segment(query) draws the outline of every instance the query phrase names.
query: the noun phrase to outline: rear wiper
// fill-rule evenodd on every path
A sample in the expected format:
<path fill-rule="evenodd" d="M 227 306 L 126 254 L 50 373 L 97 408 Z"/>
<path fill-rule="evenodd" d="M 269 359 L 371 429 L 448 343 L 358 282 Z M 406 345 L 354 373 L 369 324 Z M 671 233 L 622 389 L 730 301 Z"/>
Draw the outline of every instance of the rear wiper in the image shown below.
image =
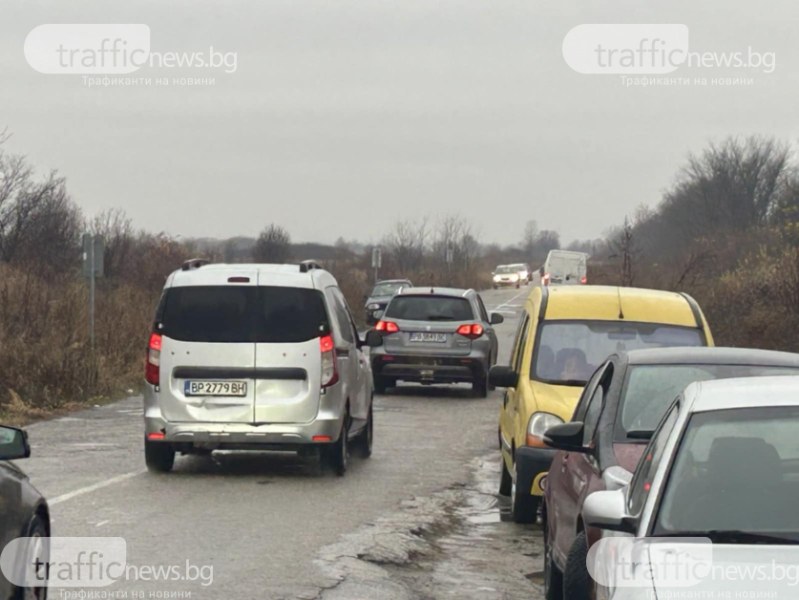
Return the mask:
<path fill-rule="evenodd" d="M 647 440 L 651 439 L 652 435 L 654 434 L 654 430 L 631 430 L 626 433 L 627 438 L 631 439 L 640 440 Z"/>
<path fill-rule="evenodd" d="M 426 320 L 431 321 L 451 321 L 455 320 L 452 317 L 444 315 L 429 315 Z"/>
<path fill-rule="evenodd" d="M 779 544 L 794 545 L 799 544 L 799 539 L 798 534 L 789 535 L 791 534 L 782 535 L 770 533 L 743 531 L 744 530 L 717 530 L 700 531 L 678 532 L 665 534 L 663 537 L 707 538 L 716 543 L 770 544 Z"/>

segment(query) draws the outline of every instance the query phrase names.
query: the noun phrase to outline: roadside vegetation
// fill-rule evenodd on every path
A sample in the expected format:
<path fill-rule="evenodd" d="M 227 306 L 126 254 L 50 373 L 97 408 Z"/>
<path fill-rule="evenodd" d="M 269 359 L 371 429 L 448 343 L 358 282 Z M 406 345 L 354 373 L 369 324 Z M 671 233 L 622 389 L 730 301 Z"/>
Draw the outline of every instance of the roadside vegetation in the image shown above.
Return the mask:
<path fill-rule="evenodd" d="M 339 239 L 335 244 L 297 243 L 280 224 L 267 223 L 257 238 L 179 240 L 167 234 L 137 231 L 121 210 L 88 217 L 68 194 L 65 180 L 56 173 L 37 174 L 25 158 L 4 152 L 0 135 L 0 418 L 9 423 L 42 417 L 87 401 L 117 397 L 140 387 L 145 344 L 155 306 L 166 275 L 188 258 L 199 256 L 225 262 L 290 262 L 312 258 L 321 261 L 337 278 L 358 320 L 363 318 L 362 304 L 376 278 L 409 277 L 417 286 L 447 285 L 484 289 L 491 286 L 490 273 L 496 264 L 522 262 L 537 270 L 549 249 L 561 247 L 558 232 L 539 229 L 535 221 L 527 221 L 520 241 L 503 246 L 481 244 L 479 230 L 459 215 L 423 216 L 396 221 L 379 243 L 383 263 L 376 274 L 371 263 L 373 245 Z M 771 139 L 731 139 L 690 158 L 655 208 L 641 208 L 619 228 L 596 240 L 574 242 L 566 247 L 591 254 L 589 282 L 680 290 L 690 292 L 702 304 L 719 344 L 798 350 L 799 329 L 799 174 L 789 148 Z M 81 273 L 81 235 L 85 232 L 103 235 L 106 243 L 105 276 L 97 281 L 96 352 L 89 346 L 88 285 Z"/>

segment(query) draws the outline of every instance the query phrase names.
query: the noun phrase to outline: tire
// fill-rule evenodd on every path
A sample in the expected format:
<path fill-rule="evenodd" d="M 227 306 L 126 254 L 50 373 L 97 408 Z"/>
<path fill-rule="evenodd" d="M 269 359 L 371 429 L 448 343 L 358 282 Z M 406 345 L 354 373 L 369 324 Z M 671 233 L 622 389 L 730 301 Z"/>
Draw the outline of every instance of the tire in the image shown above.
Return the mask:
<path fill-rule="evenodd" d="M 349 443 L 348 436 L 350 416 L 346 414 L 339 438 L 336 442 L 326 447 L 323 456 L 327 465 L 336 475 L 340 477 L 345 475 L 348 467 L 349 459 Z"/>
<path fill-rule="evenodd" d="M 499 494 L 507 497 L 511 495 L 513 484 L 512 477 L 506 466 L 504 457 L 500 453 L 501 463 L 501 472 L 499 488 Z"/>
<path fill-rule="evenodd" d="M 163 442 L 153 442 L 145 439 L 145 460 L 148 471 L 155 472 L 165 473 L 172 470 L 174 464 L 175 454 L 175 450 L 169 443 Z"/>
<path fill-rule="evenodd" d="M 592 600 L 594 596 L 593 591 L 593 584 L 586 565 L 587 553 L 588 553 L 587 540 L 585 532 L 580 532 L 573 543 L 568 555 L 565 571 L 563 577 L 563 598 L 567 598 L 570 600 Z"/>
<path fill-rule="evenodd" d="M 527 490 L 521 489 L 516 485 L 517 477 L 513 477 L 513 481 L 511 495 L 511 511 L 514 523 L 527 524 L 535 523 L 537 516 L 537 512 L 540 500 L 539 498 L 530 494 Z"/>
<path fill-rule="evenodd" d="M 490 369 L 495 363 L 493 357 L 489 356 L 488 367 L 487 366 L 486 377 L 487 382 L 488 380 L 488 372 Z M 488 381 L 488 391 L 494 391 L 496 390 L 496 386 L 492 385 Z"/>
<path fill-rule="evenodd" d="M 546 510 L 544 510 L 543 525 L 544 523 L 544 578 L 545 600 L 563 600 L 564 596 L 563 591 L 563 575 L 554 562 L 551 551 L 551 546 L 549 543 L 549 534 L 548 530 Z"/>
<path fill-rule="evenodd" d="M 357 451 L 358 455 L 362 458 L 367 459 L 371 456 L 372 452 L 373 438 L 373 409 L 370 404 L 366 425 L 363 431 L 354 442 L 353 445 Z"/>
<path fill-rule="evenodd" d="M 13 597 L 16 600 L 46 600 L 48 593 L 47 587 L 38 587 L 36 588 L 16 588 Z M 34 515 L 26 530 L 25 536 L 31 538 L 44 538 L 49 537 L 47 525 L 43 518 L 38 515 Z M 29 559 L 32 563 L 36 558 L 40 558 L 46 561 L 48 557 L 40 555 L 37 552 L 36 556 L 29 556 Z"/>
<path fill-rule="evenodd" d="M 373 384 L 374 392 L 381 395 L 385 394 L 387 389 L 386 380 L 382 376 L 375 374 L 373 377 Z"/>
<path fill-rule="evenodd" d="M 488 395 L 488 381 L 487 374 L 484 373 L 483 375 L 478 377 L 472 384 L 472 388 L 473 392 L 477 397 L 482 398 L 486 398 Z"/>

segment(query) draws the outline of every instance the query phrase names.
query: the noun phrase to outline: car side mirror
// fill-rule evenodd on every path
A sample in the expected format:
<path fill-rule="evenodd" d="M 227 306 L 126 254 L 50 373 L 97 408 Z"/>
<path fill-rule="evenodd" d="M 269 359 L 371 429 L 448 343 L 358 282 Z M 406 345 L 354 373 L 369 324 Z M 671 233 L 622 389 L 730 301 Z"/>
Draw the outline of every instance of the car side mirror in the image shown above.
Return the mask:
<path fill-rule="evenodd" d="M 498 313 L 491 313 L 490 316 L 490 324 L 494 325 L 496 324 L 500 324 L 504 322 L 504 316 Z"/>
<path fill-rule="evenodd" d="M 379 332 L 375 330 L 371 330 L 366 334 L 365 343 L 370 347 L 378 347 L 383 345 L 383 335 Z"/>
<path fill-rule="evenodd" d="M 582 514 L 585 524 L 590 527 L 594 527 L 617 532 L 636 534 L 638 523 L 636 518 L 627 514 L 626 505 L 626 488 L 617 490 L 609 491 L 599 491 L 589 494 L 583 504 Z"/>
<path fill-rule="evenodd" d="M 17 428 L 5 426 L 0 426 L 0 460 L 10 460 L 28 458 L 31 452 L 26 432 Z"/>
<path fill-rule="evenodd" d="M 546 430 L 543 439 L 546 444 L 555 449 L 569 452 L 588 453 L 592 450 L 583 445 L 584 433 L 585 430 L 583 422 L 576 421 L 553 426 Z"/>
<path fill-rule="evenodd" d="M 518 375 L 511 367 L 495 365 L 489 370 L 489 383 L 495 387 L 515 388 L 518 384 Z"/>

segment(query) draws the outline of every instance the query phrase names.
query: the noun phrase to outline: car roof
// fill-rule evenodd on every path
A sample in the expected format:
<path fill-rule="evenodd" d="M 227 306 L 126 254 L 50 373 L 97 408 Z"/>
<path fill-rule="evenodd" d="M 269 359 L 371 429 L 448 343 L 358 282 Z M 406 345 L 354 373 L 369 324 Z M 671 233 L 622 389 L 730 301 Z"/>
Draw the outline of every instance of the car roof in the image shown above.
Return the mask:
<path fill-rule="evenodd" d="M 453 288 L 432 286 L 433 287 L 418 287 L 404 288 L 397 296 L 407 296 L 416 295 L 420 296 L 429 295 L 459 297 L 464 297 L 470 294 L 474 290 L 468 289 Z"/>
<path fill-rule="evenodd" d="M 551 286 L 547 288 L 548 292 L 545 319 L 585 319 L 656 323 L 668 324 L 695 328 L 701 326 L 686 296 L 675 292 L 645 289 L 611 286 L 578 285 L 580 286 Z"/>
<path fill-rule="evenodd" d="M 739 408 L 758 408 L 768 406 L 799 406 L 799 376 L 770 376 L 764 377 L 739 378 L 697 382 L 690 384 L 685 391 L 686 408 L 694 413 Z"/>
<path fill-rule="evenodd" d="M 633 350 L 619 355 L 622 361 L 632 365 L 663 364 L 685 364 L 754 365 L 783 366 L 799 368 L 799 354 L 786 352 L 745 348 L 713 347 L 671 347 L 665 348 Z"/>
<path fill-rule="evenodd" d="M 410 283 L 410 279 L 387 279 L 383 280 L 380 280 L 375 283 L 375 286 L 382 284 L 391 283 Z"/>
<path fill-rule="evenodd" d="M 228 283 L 228 277 L 239 276 L 251 277 L 250 285 L 269 285 L 281 287 L 290 287 L 322 289 L 332 285 L 337 285 L 335 278 L 327 271 L 316 268 L 303 272 L 298 264 L 235 263 L 231 264 L 223 263 L 213 263 L 186 270 L 180 269 L 173 272 L 167 279 L 165 287 L 203 286 L 216 285 L 243 285 Z"/>

